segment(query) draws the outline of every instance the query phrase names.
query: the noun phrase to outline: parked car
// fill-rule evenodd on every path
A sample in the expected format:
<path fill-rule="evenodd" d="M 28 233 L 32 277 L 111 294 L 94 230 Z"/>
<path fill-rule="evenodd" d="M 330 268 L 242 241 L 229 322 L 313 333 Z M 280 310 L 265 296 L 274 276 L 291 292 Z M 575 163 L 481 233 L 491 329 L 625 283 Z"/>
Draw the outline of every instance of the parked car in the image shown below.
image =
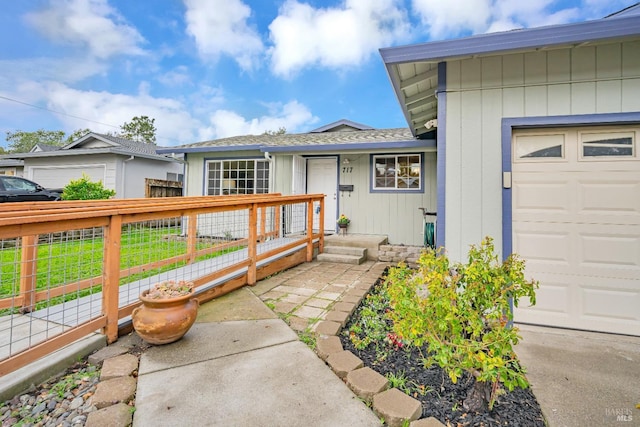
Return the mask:
<path fill-rule="evenodd" d="M 0 175 L 0 202 L 17 202 L 40 201 L 51 201 L 60 200 L 61 192 L 50 189 L 46 189 L 40 185 L 24 178 L 13 176 Z"/>

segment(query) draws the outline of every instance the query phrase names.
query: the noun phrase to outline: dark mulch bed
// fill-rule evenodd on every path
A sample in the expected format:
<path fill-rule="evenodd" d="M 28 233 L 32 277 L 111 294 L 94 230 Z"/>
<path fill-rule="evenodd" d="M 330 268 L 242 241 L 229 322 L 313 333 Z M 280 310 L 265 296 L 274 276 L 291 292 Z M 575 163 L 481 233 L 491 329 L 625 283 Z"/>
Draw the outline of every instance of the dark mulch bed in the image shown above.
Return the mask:
<path fill-rule="evenodd" d="M 457 426 L 501 426 L 544 427 L 545 423 L 539 404 L 530 389 L 514 389 L 499 396 L 491 412 L 485 413 L 467 413 L 463 407 L 463 400 L 475 381 L 471 376 L 466 374 L 454 385 L 444 370 L 436 366 L 425 368 L 422 361 L 428 352 L 426 348 L 420 349 L 397 348 L 387 342 L 370 344 L 363 350 L 356 349 L 348 337 L 350 328 L 355 324 L 359 324 L 361 312 L 366 303 L 366 298 L 353 315 L 340 337 L 343 347 L 362 359 L 365 365 L 385 376 L 392 375 L 405 378 L 403 391 L 422 403 L 422 418 L 434 417 L 446 425 Z M 371 293 L 375 293 L 379 288 L 381 280 L 372 288 Z"/>

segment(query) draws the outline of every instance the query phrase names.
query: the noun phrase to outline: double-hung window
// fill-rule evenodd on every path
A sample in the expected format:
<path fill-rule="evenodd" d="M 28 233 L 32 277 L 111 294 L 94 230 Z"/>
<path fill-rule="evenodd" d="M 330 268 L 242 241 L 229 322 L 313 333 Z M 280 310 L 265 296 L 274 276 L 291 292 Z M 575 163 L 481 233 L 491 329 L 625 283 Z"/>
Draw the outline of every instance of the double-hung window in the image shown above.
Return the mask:
<path fill-rule="evenodd" d="M 372 191 L 422 191 L 423 172 L 422 154 L 403 154 L 401 155 L 372 155 Z"/>
<path fill-rule="evenodd" d="M 265 160 L 213 160 L 207 161 L 206 176 L 206 195 L 255 194 L 269 193 L 269 162 Z"/>

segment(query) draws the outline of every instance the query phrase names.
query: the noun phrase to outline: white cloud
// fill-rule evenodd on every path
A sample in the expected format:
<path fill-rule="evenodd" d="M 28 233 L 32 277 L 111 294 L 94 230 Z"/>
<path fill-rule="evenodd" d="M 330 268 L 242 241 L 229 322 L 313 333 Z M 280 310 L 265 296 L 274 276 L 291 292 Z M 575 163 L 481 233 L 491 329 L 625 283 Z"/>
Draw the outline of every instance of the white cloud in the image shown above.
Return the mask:
<path fill-rule="evenodd" d="M 390 45 L 398 41 L 406 40 L 410 31 L 410 25 L 406 14 L 398 0 L 345 0 L 341 7 L 320 9 L 294 0 L 287 0 L 280 9 L 280 15 L 269 25 L 271 41 L 273 45 L 269 50 L 273 72 L 277 75 L 286 77 L 306 67 L 319 66 L 330 68 L 340 68 L 360 65 L 381 47 Z"/>
<path fill-rule="evenodd" d="M 468 33 L 474 34 L 499 31 L 505 31 L 517 28 L 527 28 L 560 24 L 601 17 L 605 14 L 593 15 L 594 9 L 603 10 L 605 6 L 603 0 L 584 0 L 586 4 L 582 5 L 578 2 L 565 3 L 566 7 L 554 0 L 543 0 L 524 2 L 520 0 L 411 0 L 414 13 L 420 17 L 423 25 L 427 27 L 431 39 L 443 39 L 456 37 Z M 611 1 L 606 7 L 611 8 Z"/>
<path fill-rule="evenodd" d="M 200 55 L 205 58 L 212 57 L 215 61 L 221 55 L 227 55 L 235 59 L 243 70 L 252 70 L 257 64 L 257 60 L 263 49 L 263 44 L 256 30 L 250 27 L 247 22 L 252 10 L 240 0 L 183 0 L 187 9 L 185 16 L 187 28 L 186 32 L 194 38 Z"/>
<path fill-rule="evenodd" d="M 161 75 L 157 77 L 158 81 L 167 86 L 175 87 L 185 85 L 191 83 L 191 77 L 188 68 L 185 66 L 178 66 L 173 69 L 168 71 Z"/>
<path fill-rule="evenodd" d="M 463 31 L 470 31 L 474 33 L 481 32 L 486 29 L 490 16 L 491 0 L 412 0 L 412 7 L 415 13 L 420 17 L 423 24 L 429 27 L 429 32 L 432 38 L 438 39 L 450 34 L 456 35 Z"/>
<path fill-rule="evenodd" d="M 132 117 L 145 115 L 156 119 L 155 124 L 157 128 L 157 141 L 159 145 L 169 146 L 193 142 L 196 136 L 195 130 L 199 128 L 200 122 L 192 117 L 183 103 L 174 99 L 162 98 L 155 98 L 146 93 L 148 84 L 142 82 L 139 87 L 139 93 L 134 95 L 122 94 L 116 94 L 104 91 L 86 91 L 75 89 L 57 82 L 38 83 L 30 82 L 22 85 L 18 90 L 21 95 L 28 98 L 33 103 L 45 103 L 48 109 L 66 114 L 55 116 L 62 122 L 66 133 L 81 128 L 89 128 L 97 132 L 111 132 L 118 131 L 120 125 L 130 121 Z"/>
<path fill-rule="evenodd" d="M 88 48 L 90 55 L 99 58 L 104 59 L 117 55 L 139 55 L 144 52 L 139 46 L 145 40 L 135 28 L 127 24 L 118 12 L 107 4 L 107 0 L 50 0 L 49 8 L 36 12 L 27 14 L 25 19 L 37 30 L 53 41 L 73 45 L 78 45 Z"/>
<path fill-rule="evenodd" d="M 286 104 L 268 104 L 269 114 L 258 118 L 246 119 L 236 112 L 222 109 L 215 112 L 211 115 L 210 119 L 211 127 L 202 130 L 201 140 L 251 134 L 255 135 L 264 133 L 266 131 L 276 131 L 283 126 L 289 134 L 299 132 L 302 127 L 317 122 L 318 118 L 311 113 L 306 106 L 296 101 L 291 101 Z"/>

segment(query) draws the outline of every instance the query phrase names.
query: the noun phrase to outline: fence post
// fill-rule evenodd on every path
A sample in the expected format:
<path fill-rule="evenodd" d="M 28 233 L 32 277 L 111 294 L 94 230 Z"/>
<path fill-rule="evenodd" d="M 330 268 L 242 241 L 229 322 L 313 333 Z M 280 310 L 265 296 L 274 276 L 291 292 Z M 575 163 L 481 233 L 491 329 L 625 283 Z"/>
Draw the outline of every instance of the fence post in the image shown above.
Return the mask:
<path fill-rule="evenodd" d="M 35 304 L 35 294 L 37 282 L 37 251 L 38 235 L 21 236 L 21 254 L 20 277 L 21 313 L 27 313 L 33 311 Z"/>
<path fill-rule="evenodd" d="M 313 217 L 314 213 L 313 212 L 313 199 L 309 199 L 307 203 L 307 240 L 306 261 L 310 263 L 313 259 Z"/>
<path fill-rule="evenodd" d="M 106 227 L 104 243 L 103 288 L 102 296 L 103 312 L 107 320 L 106 325 L 103 330 L 109 344 L 115 342 L 118 336 L 119 285 L 120 273 L 120 263 L 122 220 L 121 215 L 115 215 L 110 217 L 109 223 Z"/>
<path fill-rule="evenodd" d="M 254 203 L 249 208 L 249 218 L 248 222 L 249 226 L 248 239 L 248 258 L 249 262 L 247 274 L 247 281 L 248 285 L 255 285 L 257 278 L 256 268 L 257 250 L 257 214 L 258 206 Z"/>
<path fill-rule="evenodd" d="M 266 216 L 267 208 L 265 207 L 261 207 L 260 210 L 260 231 L 259 238 L 261 243 L 265 241 L 266 239 Z"/>
<path fill-rule="evenodd" d="M 322 253 L 324 248 L 324 227 L 325 209 L 324 204 L 325 200 L 325 196 L 320 199 L 320 203 L 319 226 L 319 253 Z"/>
<path fill-rule="evenodd" d="M 190 264 L 194 262 L 196 258 L 197 242 L 197 214 L 191 214 L 188 216 L 187 239 L 187 249 L 188 261 L 186 261 Z"/>

